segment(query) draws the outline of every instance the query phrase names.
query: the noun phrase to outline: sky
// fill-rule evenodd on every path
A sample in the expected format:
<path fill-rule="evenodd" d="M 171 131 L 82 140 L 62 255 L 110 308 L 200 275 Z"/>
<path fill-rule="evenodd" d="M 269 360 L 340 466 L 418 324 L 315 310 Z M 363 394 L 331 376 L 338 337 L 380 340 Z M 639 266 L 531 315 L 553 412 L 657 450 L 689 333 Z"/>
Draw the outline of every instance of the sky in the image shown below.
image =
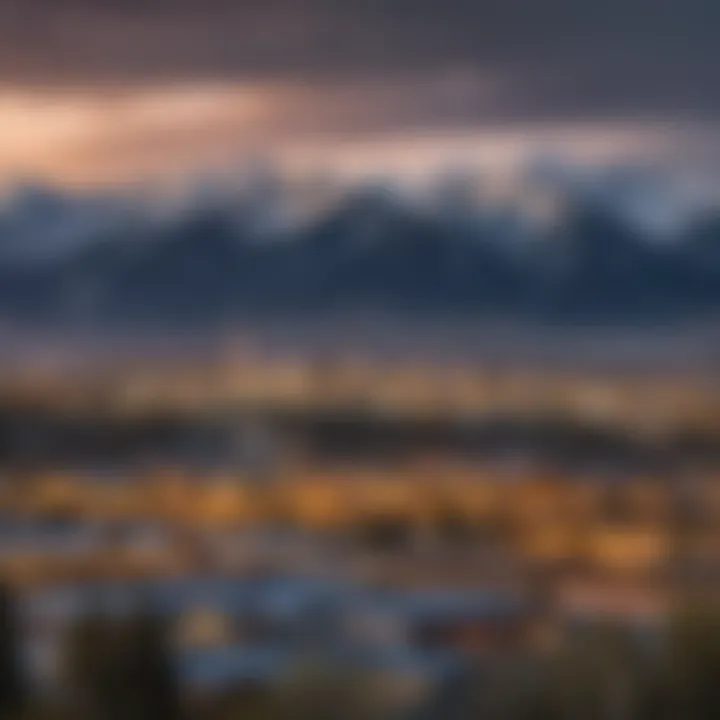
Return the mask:
<path fill-rule="evenodd" d="M 408 172 L 451 160 L 506 163 L 540 147 L 590 156 L 654 155 L 672 160 L 715 162 L 720 123 L 719 45 L 720 5 L 716 0 L 147 0 L 0 0 L 0 178 L 47 177 L 63 182 L 112 182 L 171 175 L 238 161 L 249 154 L 270 152 L 293 164 L 326 164 L 362 171 L 389 166 Z"/>

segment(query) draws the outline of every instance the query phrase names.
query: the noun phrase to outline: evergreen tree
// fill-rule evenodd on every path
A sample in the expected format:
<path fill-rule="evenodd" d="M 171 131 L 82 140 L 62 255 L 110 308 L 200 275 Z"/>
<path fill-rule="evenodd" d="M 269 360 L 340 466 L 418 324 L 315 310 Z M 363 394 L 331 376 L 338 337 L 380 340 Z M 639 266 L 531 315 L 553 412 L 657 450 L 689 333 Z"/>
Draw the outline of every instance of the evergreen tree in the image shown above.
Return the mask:
<path fill-rule="evenodd" d="M 26 681 L 22 659 L 22 641 L 19 615 L 15 599 L 10 589 L 4 585 L 0 585 L 0 718 L 9 717 L 22 709 L 26 700 Z"/>
<path fill-rule="evenodd" d="M 120 658 L 116 655 L 118 640 L 120 636 L 119 629 L 106 617 L 97 613 L 92 613 L 81 618 L 71 629 L 66 643 L 64 661 L 64 686 L 71 710 L 73 715 L 106 720 L 124 720 L 123 710 L 124 702 L 119 672 Z"/>
<path fill-rule="evenodd" d="M 690 718 L 694 720 L 713 720 L 720 717 L 720 616 L 715 612 L 701 608 L 696 610 L 686 610 L 676 616 L 671 623 L 667 648 L 666 685 L 671 697 L 671 710 L 675 717 Z"/>
<path fill-rule="evenodd" d="M 70 635 L 66 655 L 67 688 L 74 713 L 100 720 L 175 720 L 180 714 L 179 689 L 176 684 L 172 664 L 171 652 L 164 623 L 152 614 L 141 613 L 124 619 L 113 618 L 95 614 L 81 620 Z"/>
<path fill-rule="evenodd" d="M 180 714 L 179 689 L 174 672 L 172 654 L 166 625 L 161 618 L 151 613 L 141 613 L 129 619 L 124 635 L 122 651 L 123 663 L 123 682 L 132 712 L 130 716 L 133 720 L 176 720 Z"/>

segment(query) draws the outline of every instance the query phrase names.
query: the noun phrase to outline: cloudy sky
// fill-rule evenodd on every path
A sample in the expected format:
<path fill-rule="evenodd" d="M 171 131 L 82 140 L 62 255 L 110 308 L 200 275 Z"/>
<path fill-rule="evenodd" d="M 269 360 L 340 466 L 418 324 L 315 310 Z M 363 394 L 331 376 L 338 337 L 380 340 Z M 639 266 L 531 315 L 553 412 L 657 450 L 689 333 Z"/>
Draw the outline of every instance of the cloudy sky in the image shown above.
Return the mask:
<path fill-rule="evenodd" d="M 575 153 L 712 155 L 720 119 L 720 86 L 715 78 L 720 60 L 720 4 L 715 0 L 225 0 L 0 0 L 0 175 L 5 176 L 46 175 L 66 181 L 135 178 L 230 162 L 250 152 L 272 151 L 298 162 L 325 161 L 356 168 L 385 163 L 409 168 L 474 153 L 482 161 L 507 160 L 537 145 L 568 148 Z"/>

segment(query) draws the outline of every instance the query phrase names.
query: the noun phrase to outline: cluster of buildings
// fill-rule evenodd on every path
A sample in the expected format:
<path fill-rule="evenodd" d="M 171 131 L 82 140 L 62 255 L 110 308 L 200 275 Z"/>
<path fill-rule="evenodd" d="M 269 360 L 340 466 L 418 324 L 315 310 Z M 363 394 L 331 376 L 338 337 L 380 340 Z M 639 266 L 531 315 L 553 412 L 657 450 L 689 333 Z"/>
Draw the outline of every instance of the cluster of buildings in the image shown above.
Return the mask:
<path fill-rule="evenodd" d="M 291 463 L 280 468 L 271 483 L 231 474 L 195 477 L 190 473 L 167 469 L 133 478 L 105 479 L 58 473 L 5 481 L 0 496 L 1 525 L 0 568 L 18 583 L 31 586 L 75 578 L 178 576 L 208 569 L 238 576 L 257 571 L 284 572 L 300 569 L 309 574 L 420 587 L 442 583 L 461 587 L 484 581 L 526 587 L 528 578 L 580 579 L 610 586 L 676 587 L 695 578 L 714 586 L 720 566 L 720 486 L 712 473 L 672 477 L 580 477 L 528 467 L 478 466 L 428 461 L 399 467 L 365 466 L 308 467 Z"/>
<path fill-rule="evenodd" d="M 475 419 L 499 413 L 530 417 L 560 417 L 650 433 L 676 430 L 715 431 L 720 425 L 717 379 L 713 367 L 678 371 L 572 369 L 561 364 L 531 371 L 503 363 L 433 362 L 402 358 L 384 360 L 342 355 L 322 357 L 304 355 L 277 357 L 248 352 L 237 354 L 223 350 L 217 359 L 205 358 L 177 363 L 165 356 L 155 364 L 145 361 L 139 369 L 124 361 L 121 366 L 58 372 L 22 369 L 17 373 L 7 373 L 0 395 L 7 402 L 37 404 L 72 415 L 103 414 L 137 418 L 159 412 L 189 413 L 203 416 L 232 411 L 281 409 L 295 412 L 339 409 L 410 418 Z"/>
<path fill-rule="evenodd" d="M 333 674 L 340 667 L 362 669 L 364 675 L 383 685 L 387 701 L 399 704 L 420 704 L 446 683 L 457 682 L 470 668 L 495 652 L 523 647 L 538 637 L 541 627 L 539 614 L 516 596 L 500 592 L 458 591 L 417 592 L 367 588 L 347 583 L 291 576 L 233 579 L 204 575 L 109 584 L 73 584 L 27 592 L 23 599 L 23 614 L 31 669 L 41 691 L 49 692 L 62 681 L 63 653 L 70 626 L 89 612 L 117 618 L 140 607 L 151 608 L 168 626 L 173 656 L 185 692 L 194 697 L 211 696 L 270 683 L 311 667 L 319 667 Z"/>
<path fill-rule="evenodd" d="M 203 445 L 200 457 L 222 455 L 219 462 L 190 462 L 190 440 L 178 435 L 186 453 L 173 462 L 115 465 L 111 471 L 24 469 L 6 463 L 0 483 L 0 573 L 21 592 L 29 655 L 36 678 L 45 688 L 56 684 L 64 640 L 74 620 L 88 612 L 121 613 L 140 606 L 159 611 L 171 627 L 175 660 L 185 687 L 201 695 L 284 676 L 310 657 L 353 664 L 371 670 L 395 702 L 413 704 L 503 651 L 543 653 L 578 624 L 610 619 L 644 632 L 661 629 L 679 598 L 694 591 L 716 595 L 720 589 L 720 486 L 713 463 L 679 464 L 657 473 L 614 462 L 605 467 L 545 461 L 531 455 L 462 457 L 415 447 L 411 457 L 328 459 L 275 443 L 278 438 L 251 424 L 228 454 Z M 200 426 L 226 407 L 232 436 L 236 408 L 352 407 L 420 418 L 431 406 L 462 420 L 461 408 L 482 415 L 497 407 L 516 414 L 565 410 L 587 417 L 651 428 L 653 421 L 712 431 L 720 414 L 708 379 L 663 384 L 656 378 L 620 382 L 463 371 L 431 376 L 428 369 L 381 376 L 372 367 L 303 366 L 199 375 L 167 374 L 166 380 L 89 384 L 95 394 L 57 400 L 70 419 L 81 417 L 88 398 L 97 417 L 131 419 L 152 411 L 201 410 Z"/>

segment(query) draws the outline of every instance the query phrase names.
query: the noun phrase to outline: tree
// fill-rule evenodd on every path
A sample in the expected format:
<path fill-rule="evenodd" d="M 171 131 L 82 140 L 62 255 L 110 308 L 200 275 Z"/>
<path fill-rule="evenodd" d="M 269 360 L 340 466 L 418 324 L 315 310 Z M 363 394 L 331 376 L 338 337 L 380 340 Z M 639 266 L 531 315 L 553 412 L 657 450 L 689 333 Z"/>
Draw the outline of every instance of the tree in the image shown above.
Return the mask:
<path fill-rule="evenodd" d="M 669 631 L 666 658 L 666 685 L 670 694 L 671 709 L 675 717 L 690 718 L 694 720 L 711 720 L 720 717 L 720 614 L 704 608 L 682 610 L 672 619 Z"/>
<path fill-rule="evenodd" d="M 127 621 L 122 643 L 122 678 L 132 711 L 131 720 L 174 720 L 180 716 L 179 689 L 173 666 L 173 662 L 167 627 L 163 619 L 151 613 L 140 613 Z"/>
<path fill-rule="evenodd" d="M 179 689 L 175 680 L 169 643 L 165 624 L 153 614 L 144 612 L 122 619 L 93 614 L 81 619 L 71 633 L 66 650 L 65 664 L 68 694 L 74 713 L 104 720 L 174 720 L 180 716 Z"/>
<path fill-rule="evenodd" d="M 0 718 L 8 717 L 21 710 L 25 706 L 27 688 L 24 668 L 22 661 L 22 641 L 19 615 L 15 599 L 10 589 L 4 585 L 0 585 Z"/>
<path fill-rule="evenodd" d="M 118 629 L 105 617 L 96 611 L 79 619 L 69 632 L 64 651 L 63 665 L 65 690 L 72 713 L 80 717 L 99 717 L 111 720 L 120 720 L 124 717 L 122 691 L 119 681 L 117 649 Z"/>

